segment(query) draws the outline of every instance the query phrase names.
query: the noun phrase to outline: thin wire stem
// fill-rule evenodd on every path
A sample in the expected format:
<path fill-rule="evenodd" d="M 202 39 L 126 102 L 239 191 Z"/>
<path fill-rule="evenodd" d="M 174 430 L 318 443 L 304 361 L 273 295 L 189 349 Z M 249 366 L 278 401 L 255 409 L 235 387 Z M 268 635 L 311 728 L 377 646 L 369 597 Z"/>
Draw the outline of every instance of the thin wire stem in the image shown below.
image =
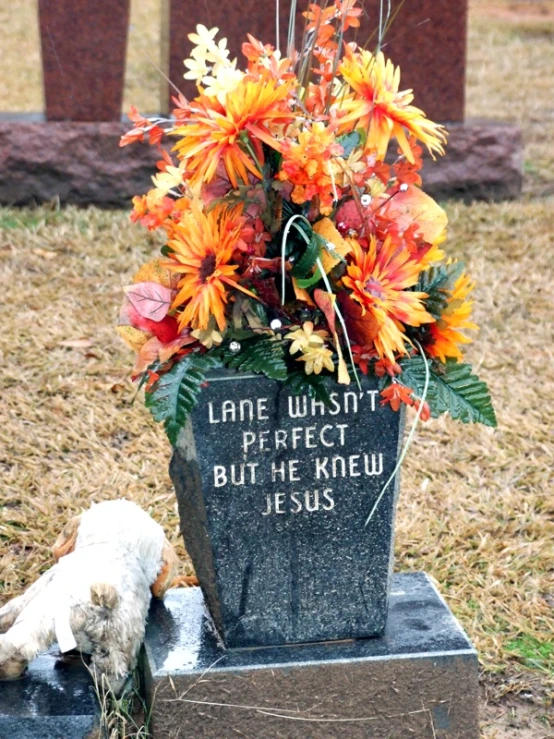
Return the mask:
<path fill-rule="evenodd" d="M 425 381 L 423 391 L 412 427 L 401 454 L 393 471 L 380 493 L 365 523 L 364 527 L 368 526 L 384 496 L 386 491 L 391 483 L 395 478 L 404 460 L 415 435 L 416 429 L 419 422 L 425 401 L 427 396 L 430 378 L 429 364 L 420 343 L 416 340 L 413 341 L 417 346 L 424 362 L 425 370 Z"/>
<path fill-rule="evenodd" d="M 276 45 L 275 47 L 277 51 L 280 51 L 280 0 L 276 0 Z"/>

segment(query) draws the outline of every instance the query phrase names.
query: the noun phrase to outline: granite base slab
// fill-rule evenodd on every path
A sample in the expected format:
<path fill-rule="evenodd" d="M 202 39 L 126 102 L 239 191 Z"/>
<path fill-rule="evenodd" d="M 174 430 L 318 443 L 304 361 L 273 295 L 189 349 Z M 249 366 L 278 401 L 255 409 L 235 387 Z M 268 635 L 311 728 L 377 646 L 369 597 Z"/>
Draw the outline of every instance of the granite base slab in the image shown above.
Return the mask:
<path fill-rule="evenodd" d="M 119 139 L 132 125 L 127 122 L 45 122 L 40 114 L 20 114 L 0 113 L 0 205 L 23 205 L 43 202 L 58 198 L 62 204 L 91 205 L 131 208 L 131 197 L 149 190 L 158 154 L 156 148 L 143 145 L 119 148 Z M 483 120 L 468 120 L 461 123 L 445 123 L 450 134 L 446 154 L 433 162 L 425 152 L 423 178 L 425 191 L 437 199 L 457 198 L 469 201 L 476 199 L 493 200 L 513 199 L 520 196 L 523 178 L 523 150 L 521 130 L 515 125 Z M 389 149 L 394 156 L 398 147 L 394 141 Z"/>
<path fill-rule="evenodd" d="M 79 658 L 69 661 L 59 659 L 56 647 L 34 660 L 20 679 L 11 681 L 0 681 L 0 739 L 98 739 L 99 708 L 89 672 Z"/>
<path fill-rule="evenodd" d="M 142 660 L 145 696 L 151 715 L 150 729 L 153 739 L 231 738 L 266 739 L 359 739 L 370 737 L 377 739 L 478 739 L 478 665 L 476 651 L 428 577 L 422 573 L 394 575 L 386 630 L 383 637 L 263 648 L 225 650 L 217 636 L 199 588 L 169 591 L 164 603 L 152 603 Z"/>

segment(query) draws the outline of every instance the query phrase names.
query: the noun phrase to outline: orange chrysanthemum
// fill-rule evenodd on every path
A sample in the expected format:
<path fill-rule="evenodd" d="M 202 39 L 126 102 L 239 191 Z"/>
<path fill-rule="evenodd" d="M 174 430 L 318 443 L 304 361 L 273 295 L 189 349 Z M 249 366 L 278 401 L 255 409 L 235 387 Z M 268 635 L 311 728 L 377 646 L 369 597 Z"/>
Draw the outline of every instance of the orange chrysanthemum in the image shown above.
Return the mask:
<path fill-rule="evenodd" d="M 414 156 L 407 138 L 407 133 L 413 136 L 424 144 L 431 153 L 444 154 L 443 144 L 447 142 L 443 127 L 427 119 L 423 111 L 412 105 L 413 95 L 411 90 L 399 91 L 400 77 L 400 68 L 396 67 L 379 52 L 375 55 L 365 49 L 355 52 L 348 47 L 339 71 L 354 93 L 342 100 L 340 108 L 346 113 L 341 118 L 341 131 L 362 127 L 367 129 L 366 148 L 376 152 L 378 159 L 384 160 L 390 138 L 396 137 L 404 155 L 408 161 L 414 163 Z"/>
<path fill-rule="evenodd" d="M 235 89 L 228 91 L 224 107 L 215 97 L 201 96 L 191 104 L 191 113 L 186 124 L 175 129 L 172 133 L 182 137 L 175 147 L 179 158 L 187 162 L 186 168 L 191 185 L 211 182 L 215 176 L 218 165 L 222 160 L 233 187 L 237 187 L 239 179 L 248 183 L 248 172 L 262 180 L 260 168 L 263 164 L 262 142 L 275 149 L 281 149 L 274 129 L 295 119 L 289 107 L 289 95 L 295 79 L 278 82 L 264 74 L 256 80 L 249 76 L 242 79 Z"/>
<path fill-rule="evenodd" d="M 311 201 L 313 197 L 319 196 L 319 209 L 322 214 L 328 215 L 332 212 L 334 197 L 338 197 L 336 188 L 334 184 L 333 165 L 332 158 L 343 155 L 343 148 L 336 140 L 332 129 L 321 122 L 315 122 L 309 130 L 305 130 L 299 133 L 297 143 L 288 139 L 283 142 L 282 149 L 283 159 L 278 177 L 282 181 L 288 181 L 295 185 L 290 198 L 298 205 Z"/>
<path fill-rule="evenodd" d="M 478 330 L 478 326 L 469 320 L 472 310 L 473 300 L 466 300 L 469 293 L 475 288 L 468 275 L 464 273 L 456 281 L 448 298 L 447 305 L 439 320 L 428 328 L 430 341 L 426 344 L 426 350 L 429 355 L 437 358 L 444 363 L 447 358 L 454 358 L 460 361 L 463 355 L 458 344 L 471 343 L 471 339 L 460 333 L 459 329 L 471 329 Z"/>
<path fill-rule="evenodd" d="M 386 358 L 394 364 L 396 354 L 406 354 L 404 328 L 404 324 L 415 327 L 434 321 L 433 317 L 426 311 L 422 301 L 428 294 L 409 290 L 417 281 L 423 265 L 414 259 L 408 250 L 404 248 L 399 249 L 388 236 L 381 245 L 372 235 L 367 253 L 356 241 L 351 241 L 353 262 L 347 266 L 347 274 L 343 279 L 344 286 L 351 290 L 351 298 L 361 306 L 363 316 L 375 326 L 373 342 L 379 357 Z"/>
<path fill-rule="evenodd" d="M 197 201 L 193 201 L 191 208 L 175 228 L 170 242 L 172 262 L 167 265 L 170 270 L 183 276 L 178 283 L 179 291 L 172 304 L 171 311 L 184 305 L 184 310 L 178 315 L 179 329 L 189 325 L 194 329 L 207 330 L 212 315 L 215 319 L 221 332 L 226 328 L 225 306 L 228 301 L 228 288 L 235 288 L 255 297 L 237 283 L 238 277 L 235 273 L 239 265 L 229 264 L 240 237 L 243 224 L 242 205 L 230 208 L 220 204 L 206 213 Z"/>

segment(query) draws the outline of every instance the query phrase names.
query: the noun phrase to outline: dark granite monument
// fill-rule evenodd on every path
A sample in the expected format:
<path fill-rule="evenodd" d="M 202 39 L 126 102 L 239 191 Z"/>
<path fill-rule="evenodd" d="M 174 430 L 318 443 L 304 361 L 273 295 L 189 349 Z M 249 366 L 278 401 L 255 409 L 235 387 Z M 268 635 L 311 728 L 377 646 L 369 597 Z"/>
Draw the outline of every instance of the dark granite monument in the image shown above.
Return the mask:
<path fill-rule="evenodd" d="M 476 739 L 479 735 L 477 715 L 478 687 L 478 664 L 475 650 L 425 574 L 394 575 L 388 621 L 383 637 L 249 650 L 225 650 L 218 638 L 199 588 L 170 591 L 164 603 L 153 603 L 148 625 L 143 660 L 146 699 L 151 707 L 151 730 L 155 739 L 187 739 L 198 736 L 226 739 L 237 736 L 252 739 L 334 739 L 338 737 L 345 739 Z"/>
<path fill-rule="evenodd" d="M 165 603 L 152 605 L 141 663 L 153 737 L 230 737 L 316 739 L 377 737 L 391 739 L 478 739 L 478 665 L 475 650 L 425 574 L 391 575 L 394 509 L 398 480 L 382 495 L 385 484 L 393 476 L 401 442 L 402 416 L 380 405 L 376 378 L 363 378 L 362 388 L 330 386 L 332 405 L 326 406 L 263 377 L 219 372 L 210 377 L 197 406 L 178 440 L 170 470 L 176 487 L 183 533 L 202 587 L 170 592 Z"/>
<path fill-rule="evenodd" d="M 260 376 L 223 373 L 210 379 L 175 450 L 170 470 L 176 488 L 184 538 L 217 628 L 228 647 L 263 646 L 378 635 L 384 630 L 392 564 L 393 520 L 397 480 L 380 500 L 368 526 L 364 525 L 397 463 L 403 415 L 381 405 L 376 377 L 362 377 L 362 387 L 331 385 L 330 407 L 305 395 L 296 396 L 281 383 Z"/>
<path fill-rule="evenodd" d="M 41 655 L 31 662 L 25 674 L 19 679 L 11 681 L 0 681 L 0 739 L 98 739 L 99 709 L 93 683 L 87 669 L 78 657 L 70 661 L 66 658 L 60 659 L 54 646 L 48 653 Z"/>

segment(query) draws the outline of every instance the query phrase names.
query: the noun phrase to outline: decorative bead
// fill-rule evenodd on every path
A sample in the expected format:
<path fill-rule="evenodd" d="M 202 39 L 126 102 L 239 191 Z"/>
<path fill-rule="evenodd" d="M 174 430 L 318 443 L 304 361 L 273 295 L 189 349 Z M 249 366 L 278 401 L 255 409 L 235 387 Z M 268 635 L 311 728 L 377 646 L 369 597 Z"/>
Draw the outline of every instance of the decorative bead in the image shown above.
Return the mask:
<path fill-rule="evenodd" d="M 360 200 L 363 207 L 367 207 L 371 204 L 372 200 L 372 199 L 371 195 L 367 194 L 365 194 L 361 196 Z"/>
<path fill-rule="evenodd" d="M 236 341 L 231 341 L 229 345 L 229 350 L 233 353 L 237 353 L 241 350 L 241 346 L 240 342 Z"/>
<path fill-rule="evenodd" d="M 273 331 L 277 331 L 282 327 L 282 323 L 280 319 L 276 318 L 270 322 L 270 327 Z"/>

